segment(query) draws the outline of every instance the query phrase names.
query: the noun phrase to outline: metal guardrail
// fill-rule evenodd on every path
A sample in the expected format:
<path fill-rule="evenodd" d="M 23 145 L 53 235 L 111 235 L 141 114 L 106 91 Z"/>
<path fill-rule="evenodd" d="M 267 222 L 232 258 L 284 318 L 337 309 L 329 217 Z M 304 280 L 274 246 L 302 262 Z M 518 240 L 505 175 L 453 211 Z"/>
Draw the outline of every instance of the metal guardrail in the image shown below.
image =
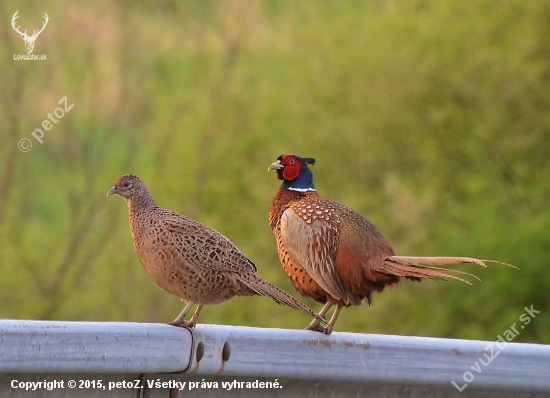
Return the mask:
<path fill-rule="evenodd" d="M 199 325 L 193 331 L 162 324 L 0 320 L 0 396 L 55 396 L 63 390 L 62 396 L 175 397 L 183 382 L 196 384 L 185 384 L 181 396 L 217 394 L 216 389 L 225 389 L 225 396 L 245 396 L 255 388 L 279 389 L 274 394 L 294 396 L 305 387 L 322 395 L 330 391 L 336 396 L 356 396 L 362 390 L 365 396 L 418 396 L 415 391 L 429 391 L 433 397 L 512 397 L 520 393 L 531 393 L 530 397 L 550 397 L 550 346 L 546 345 L 347 333 L 335 332 L 329 336 L 303 330 L 267 329 L 210 325 Z M 63 388 L 47 390 L 45 383 L 33 391 L 26 390 L 27 382 L 53 381 L 65 381 Z M 88 387 L 72 390 L 69 396 L 66 383 L 75 376 L 89 381 Z M 141 386 L 138 390 L 109 384 L 123 381 L 140 380 Z M 103 388 L 89 384 L 100 379 Z M 258 383 L 246 389 L 246 380 Z M 498 395 L 488 395 L 491 391 L 498 391 Z"/>

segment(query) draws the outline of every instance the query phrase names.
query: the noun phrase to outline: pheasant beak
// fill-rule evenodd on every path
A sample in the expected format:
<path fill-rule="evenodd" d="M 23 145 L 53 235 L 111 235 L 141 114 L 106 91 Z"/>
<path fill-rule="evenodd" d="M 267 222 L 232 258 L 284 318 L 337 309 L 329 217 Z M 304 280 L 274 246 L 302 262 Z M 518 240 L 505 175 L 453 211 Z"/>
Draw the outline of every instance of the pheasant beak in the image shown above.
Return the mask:
<path fill-rule="evenodd" d="M 279 162 L 281 161 L 278 161 L 273 163 L 268 167 L 268 171 L 269 171 L 277 169 L 281 169 L 285 167 Z"/>
<path fill-rule="evenodd" d="M 114 187 L 112 188 L 107 192 L 107 196 L 109 196 L 113 194 L 119 194 L 118 188 Z"/>

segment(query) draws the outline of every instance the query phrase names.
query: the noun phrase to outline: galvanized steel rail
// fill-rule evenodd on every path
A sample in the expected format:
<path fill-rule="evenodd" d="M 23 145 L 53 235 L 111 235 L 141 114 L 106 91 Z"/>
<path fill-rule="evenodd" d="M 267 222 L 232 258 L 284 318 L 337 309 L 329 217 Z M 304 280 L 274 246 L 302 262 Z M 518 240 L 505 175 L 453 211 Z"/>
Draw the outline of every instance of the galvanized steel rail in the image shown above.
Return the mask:
<path fill-rule="evenodd" d="M 8 382 L 16 378 L 27 380 L 45 378 L 54 380 L 57 374 L 66 378 L 72 374 L 88 375 L 91 381 L 94 375 L 102 375 L 115 380 L 118 376 L 132 379 L 138 376 L 143 380 L 196 380 L 229 380 L 245 378 L 276 381 L 282 385 L 280 392 L 290 394 L 291 386 L 315 385 L 322 382 L 335 386 L 356 386 L 355 390 L 371 386 L 370 391 L 404 387 L 446 392 L 443 396 L 487 396 L 483 391 L 500 391 L 506 397 L 522 392 L 536 393 L 537 397 L 550 396 L 550 345 L 545 345 L 349 333 L 335 332 L 329 336 L 303 330 L 270 329 L 209 325 L 198 325 L 194 331 L 162 324 L 0 320 L 0 395 L 25 396 L 22 391 L 12 388 Z M 143 396 L 162 396 L 158 391 Z M 118 396 L 127 396 L 120 389 Z M 88 397 L 99 392 L 89 391 Z"/>

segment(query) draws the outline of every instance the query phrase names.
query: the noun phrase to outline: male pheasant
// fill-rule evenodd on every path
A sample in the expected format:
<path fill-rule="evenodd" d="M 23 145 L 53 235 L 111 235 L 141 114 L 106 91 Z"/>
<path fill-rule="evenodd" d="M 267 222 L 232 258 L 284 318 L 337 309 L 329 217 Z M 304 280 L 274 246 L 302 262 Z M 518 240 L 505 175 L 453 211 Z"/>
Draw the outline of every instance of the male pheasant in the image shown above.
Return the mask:
<path fill-rule="evenodd" d="M 258 295 L 271 298 L 276 302 L 304 312 L 321 322 L 326 323 L 323 318 L 299 301 L 260 277 L 253 262 L 227 238 L 218 232 L 196 221 L 172 211 L 160 207 L 156 204 L 147 187 L 137 176 L 129 174 L 120 177 L 106 195 L 116 194 L 125 199 L 129 208 L 129 222 L 135 250 L 143 266 L 155 282 L 163 289 L 188 303 L 172 324 L 177 326 L 194 327 L 203 306 L 223 303 L 235 296 L 249 296 Z M 196 311 L 189 321 L 183 320 L 193 304 L 197 304 Z"/>
<path fill-rule="evenodd" d="M 372 223 L 355 211 L 330 199 L 318 195 L 314 187 L 312 173 L 308 166 L 316 163 L 314 158 L 304 158 L 294 155 L 281 155 L 267 170 L 276 170 L 278 179 L 283 181 L 271 205 L 269 219 L 272 230 L 276 238 L 279 258 L 286 273 L 297 290 L 304 296 L 324 304 L 319 314 L 323 318 L 332 305 L 337 305 L 326 329 L 322 327 L 315 318 L 307 329 L 322 331 L 329 335 L 343 306 L 361 305 L 363 299 L 371 306 L 373 291 L 381 292 L 386 286 L 399 283 L 401 276 L 411 280 L 452 278 L 471 283 L 455 275 L 460 274 L 473 275 L 456 270 L 433 267 L 462 263 L 473 263 L 485 267 L 485 261 L 466 257 L 409 257 L 395 256 L 392 247 Z"/>

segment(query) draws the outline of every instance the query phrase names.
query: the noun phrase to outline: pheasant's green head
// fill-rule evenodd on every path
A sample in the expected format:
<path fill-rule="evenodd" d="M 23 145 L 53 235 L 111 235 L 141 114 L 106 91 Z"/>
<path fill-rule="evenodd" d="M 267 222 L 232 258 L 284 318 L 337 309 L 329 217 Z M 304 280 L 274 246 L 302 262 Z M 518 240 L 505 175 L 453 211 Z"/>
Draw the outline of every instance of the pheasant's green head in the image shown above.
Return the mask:
<path fill-rule="evenodd" d="M 314 165 L 316 160 L 312 158 L 305 158 L 289 154 L 279 156 L 276 161 L 269 166 L 268 171 L 272 170 L 276 170 L 278 179 L 283 181 L 282 188 L 299 191 L 315 191 L 313 181 L 313 175 L 307 164 Z"/>

